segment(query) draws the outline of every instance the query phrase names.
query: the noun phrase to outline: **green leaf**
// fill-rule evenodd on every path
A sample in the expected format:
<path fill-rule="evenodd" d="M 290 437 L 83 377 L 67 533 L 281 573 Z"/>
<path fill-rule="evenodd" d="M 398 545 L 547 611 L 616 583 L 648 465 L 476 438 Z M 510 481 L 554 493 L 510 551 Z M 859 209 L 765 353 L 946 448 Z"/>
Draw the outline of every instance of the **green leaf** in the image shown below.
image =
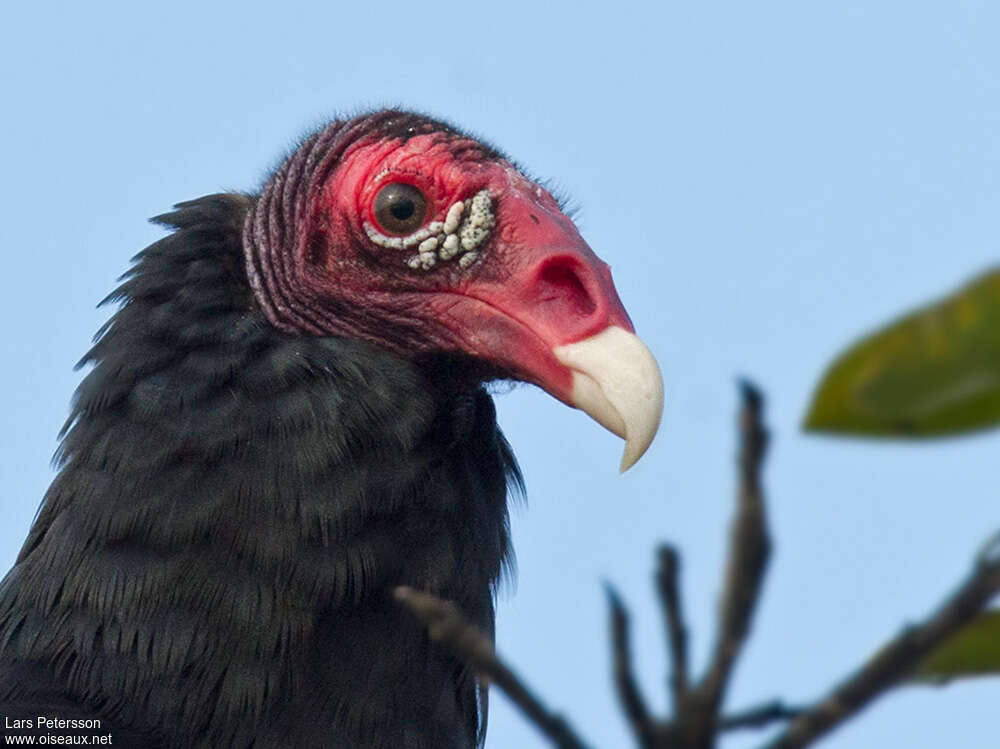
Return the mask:
<path fill-rule="evenodd" d="M 924 658 L 918 666 L 915 676 L 920 680 L 940 681 L 954 678 L 1000 674 L 1000 610 L 989 610 L 979 615 L 963 628 Z"/>
<path fill-rule="evenodd" d="M 807 430 L 875 436 L 902 437 L 937 437 L 1000 425 L 1000 268 L 980 276 L 951 296 L 909 314 L 851 346 L 831 364 L 816 391 L 804 424 Z"/>

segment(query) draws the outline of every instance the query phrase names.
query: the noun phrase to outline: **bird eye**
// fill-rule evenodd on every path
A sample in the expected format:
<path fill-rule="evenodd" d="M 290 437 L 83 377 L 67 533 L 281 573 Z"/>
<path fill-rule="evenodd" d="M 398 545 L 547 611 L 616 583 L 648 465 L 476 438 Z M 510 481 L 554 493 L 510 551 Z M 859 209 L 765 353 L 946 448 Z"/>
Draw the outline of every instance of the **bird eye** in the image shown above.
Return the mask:
<path fill-rule="evenodd" d="M 392 183 L 384 187 L 377 193 L 374 204 L 374 212 L 377 223 L 389 234 L 406 235 L 420 228 L 427 213 L 427 202 L 421 191 L 412 185 L 401 183 Z"/>

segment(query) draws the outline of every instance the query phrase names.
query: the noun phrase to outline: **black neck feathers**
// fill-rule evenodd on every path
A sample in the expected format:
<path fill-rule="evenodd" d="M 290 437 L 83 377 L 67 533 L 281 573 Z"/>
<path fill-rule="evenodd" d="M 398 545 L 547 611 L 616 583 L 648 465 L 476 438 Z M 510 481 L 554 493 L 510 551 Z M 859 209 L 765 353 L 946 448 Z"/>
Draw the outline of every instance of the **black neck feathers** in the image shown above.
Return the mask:
<path fill-rule="evenodd" d="M 255 303 L 244 262 L 241 235 L 252 197 L 219 194 L 185 204 L 157 220 L 175 231 L 143 251 L 110 300 L 122 303 L 82 362 L 93 366 L 75 396 L 58 457 L 59 469 L 16 565 L 0 585 L 0 702 L 9 712 L 57 703 L 100 717 L 125 735 L 146 735 L 149 746 L 207 746 L 470 747 L 481 734 L 475 681 L 450 656 L 436 648 L 390 597 L 393 586 L 404 583 L 454 599 L 486 629 L 492 629 L 494 587 L 509 556 L 506 485 L 520 480 L 508 447 L 496 426 L 492 402 L 480 387 L 446 395 L 432 389 L 422 368 L 362 342 L 280 332 Z"/>

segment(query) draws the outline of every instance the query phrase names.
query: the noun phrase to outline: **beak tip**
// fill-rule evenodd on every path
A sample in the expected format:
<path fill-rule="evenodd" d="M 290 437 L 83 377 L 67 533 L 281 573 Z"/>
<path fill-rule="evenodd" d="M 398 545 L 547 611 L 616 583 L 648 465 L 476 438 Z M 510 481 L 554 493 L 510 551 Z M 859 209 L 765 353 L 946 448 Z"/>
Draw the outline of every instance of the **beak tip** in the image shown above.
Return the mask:
<path fill-rule="evenodd" d="M 662 412 L 663 403 L 662 396 L 659 402 L 653 409 L 656 415 L 655 424 L 644 434 L 640 438 L 626 437 L 626 443 L 621 460 L 619 473 L 623 474 L 630 469 L 644 456 L 651 444 L 657 432 Z"/>
<path fill-rule="evenodd" d="M 619 468 L 621 474 L 630 469 L 646 452 L 658 430 L 664 403 L 663 381 L 660 369 L 650 351 L 634 334 L 617 327 L 610 327 L 591 338 L 555 349 L 558 360 L 573 370 L 573 395 L 571 404 L 584 411 L 615 434 L 625 439 L 626 443 Z"/>
<path fill-rule="evenodd" d="M 629 455 L 629 450 L 627 445 L 623 453 L 619 467 L 619 475 L 623 475 L 634 466 L 636 459 Z"/>

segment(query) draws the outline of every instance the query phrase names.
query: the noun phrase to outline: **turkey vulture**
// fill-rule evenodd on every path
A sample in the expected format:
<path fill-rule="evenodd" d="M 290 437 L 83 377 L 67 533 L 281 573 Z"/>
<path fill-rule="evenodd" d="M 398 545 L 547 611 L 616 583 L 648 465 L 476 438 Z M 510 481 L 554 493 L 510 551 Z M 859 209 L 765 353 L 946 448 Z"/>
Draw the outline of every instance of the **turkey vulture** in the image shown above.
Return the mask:
<path fill-rule="evenodd" d="M 485 697 L 473 674 L 427 635 L 390 593 L 403 584 L 453 600 L 480 628 L 493 632 L 495 586 L 510 556 L 506 495 L 522 481 L 483 384 L 502 378 L 532 382 L 626 439 L 623 470 L 640 458 L 658 428 L 663 385 L 654 359 L 637 337 L 614 289 L 608 267 L 596 257 L 553 197 L 495 149 L 442 122 L 394 109 L 333 122 L 304 140 L 255 194 L 217 194 L 186 202 L 154 220 L 173 231 L 141 252 L 109 300 L 121 304 L 81 363 L 92 366 L 76 393 L 57 456 L 59 469 L 14 566 L 0 585 L 0 710 L 7 732 L 105 736 L 116 747 L 382 747 L 464 749 L 483 741 Z"/>

